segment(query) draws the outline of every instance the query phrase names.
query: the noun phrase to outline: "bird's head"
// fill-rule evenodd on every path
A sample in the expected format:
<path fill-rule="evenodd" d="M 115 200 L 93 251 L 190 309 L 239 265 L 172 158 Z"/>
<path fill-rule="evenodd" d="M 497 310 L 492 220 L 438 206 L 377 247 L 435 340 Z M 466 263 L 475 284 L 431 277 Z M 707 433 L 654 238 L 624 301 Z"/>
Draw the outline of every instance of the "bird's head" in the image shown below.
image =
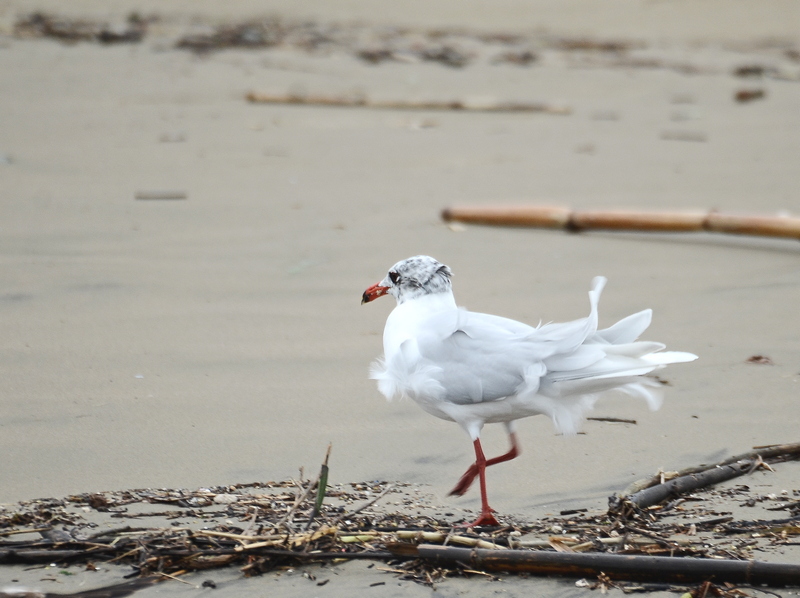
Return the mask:
<path fill-rule="evenodd" d="M 449 267 L 428 256 L 418 255 L 401 261 L 394 265 L 382 281 L 368 288 L 362 295 L 362 304 L 372 301 L 386 294 L 393 295 L 399 304 L 411 299 L 426 295 L 451 291 L 451 284 L 450 279 L 452 272 Z"/>

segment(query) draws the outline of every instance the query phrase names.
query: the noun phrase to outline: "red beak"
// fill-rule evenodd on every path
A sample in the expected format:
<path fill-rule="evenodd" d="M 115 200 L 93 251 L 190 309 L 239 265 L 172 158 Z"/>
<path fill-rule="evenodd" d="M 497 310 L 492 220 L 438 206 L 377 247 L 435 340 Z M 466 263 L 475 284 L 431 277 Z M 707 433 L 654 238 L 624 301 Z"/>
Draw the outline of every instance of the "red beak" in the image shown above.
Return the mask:
<path fill-rule="evenodd" d="M 389 287 L 381 286 L 379 284 L 375 284 L 370 287 L 363 292 L 361 304 L 367 303 L 372 301 L 382 296 L 387 294 Z"/>

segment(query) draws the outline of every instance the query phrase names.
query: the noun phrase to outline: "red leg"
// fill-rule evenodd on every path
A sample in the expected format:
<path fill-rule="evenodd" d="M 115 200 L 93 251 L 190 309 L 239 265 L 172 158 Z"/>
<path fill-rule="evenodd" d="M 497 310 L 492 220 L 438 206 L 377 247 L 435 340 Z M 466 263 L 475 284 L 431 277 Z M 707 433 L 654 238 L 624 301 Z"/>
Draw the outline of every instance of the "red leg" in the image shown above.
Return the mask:
<path fill-rule="evenodd" d="M 479 483 L 481 495 L 481 513 L 478 519 L 471 523 L 466 525 L 466 527 L 483 526 L 497 526 L 500 524 L 493 515 L 493 511 L 488 504 L 486 492 L 486 478 L 485 473 L 486 467 L 489 463 L 485 457 L 479 439 L 474 440 L 474 447 L 476 455 L 476 461 L 475 465 L 479 479 Z"/>
<path fill-rule="evenodd" d="M 477 462 L 470 466 L 460 479 L 449 495 L 456 495 L 460 496 L 465 494 L 478 474 L 478 465 Z M 486 461 L 485 466 L 490 466 L 516 458 L 521 453 L 515 432 L 510 432 L 509 436 L 511 443 L 511 447 L 509 451 L 504 454 Z"/>

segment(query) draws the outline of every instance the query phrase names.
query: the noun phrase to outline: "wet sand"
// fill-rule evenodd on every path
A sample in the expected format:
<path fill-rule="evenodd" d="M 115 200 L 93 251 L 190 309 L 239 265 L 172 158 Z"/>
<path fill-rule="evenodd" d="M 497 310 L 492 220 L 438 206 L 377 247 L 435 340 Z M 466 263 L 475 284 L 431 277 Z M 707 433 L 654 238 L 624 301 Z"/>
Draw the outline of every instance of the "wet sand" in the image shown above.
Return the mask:
<path fill-rule="evenodd" d="M 291 478 L 301 466 L 315 470 L 332 442 L 331 478 L 339 482 L 382 479 L 418 482 L 458 508 L 477 508 L 477 492 L 458 499 L 444 496 L 472 459 L 470 442 L 455 425 L 433 419 L 409 402 L 387 404 L 366 377 L 368 365 L 381 351 L 381 333 L 391 300 L 359 306 L 361 292 L 401 258 L 425 252 L 452 266 L 457 300 L 467 307 L 537 323 L 585 316 L 589 281 L 599 273 L 610 278 L 600 305 L 601 326 L 647 306 L 656 313 L 646 337 L 701 356 L 695 363 L 670 367 L 662 375 L 670 384 L 663 409 L 653 414 L 641 404 L 611 397 L 594 414 L 633 418 L 637 425 L 588 422 L 580 437 L 559 438 L 544 417 L 520 422 L 523 456 L 490 472 L 490 497 L 496 510 L 529 518 L 571 507 L 603 508 L 607 495 L 661 468 L 676 469 L 746 451 L 752 446 L 798 441 L 800 349 L 797 333 L 800 275 L 798 242 L 708 235 L 573 234 L 551 231 L 445 226 L 437 216 L 446 205 L 534 201 L 584 208 L 616 207 L 800 213 L 797 191 L 799 63 L 785 50 L 800 47 L 795 3 L 741 2 L 734 16 L 715 3 L 617 3 L 603 12 L 593 3 L 504 3 L 497 8 L 481 2 L 423 10 L 422 4 L 333 3 L 315 16 L 311 3 L 242 4 L 235 14 L 223 14 L 213 3 L 175 3 L 141 44 L 107 46 L 10 37 L 15 16 L 39 7 L 65 15 L 59 2 L 0 2 L 4 34 L 0 42 L 0 176 L 0 335 L 3 339 L 0 363 L 0 502 L 107 489 L 197 486 Z M 460 70 L 429 62 L 368 64 L 348 53 L 312 54 L 295 49 L 229 50 L 200 56 L 172 49 L 175 38 L 198 15 L 211 23 L 263 14 L 420 27 L 455 27 L 642 42 L 638 57 L 656 59 L 661 67 L 615 66 L 591 53 L 588 63 L 565 51 L 545 50 L 531 66 L 494 65 L 484 56 Z M 247 91 L 359 92 L 378 97 L 495 98 L 569 105 L 572 115 L 389 111 L 248 104 Z M 157 11 L 158 3 L 116 3 L 113 14 L 100 2 L 75 2 L 67 14 L 119 19 L 131 9 Z M 742 79 L 731 69 L 754 64 L 775 68 L 775 76 Z M 506 450 L 502 428 L 484 432 L 487 454 Z M 181 191 L 185 200 L 135 200 L 141 191 Z M 743 87 L 766 90 L 762 100 L 739 104 L 733 95 Z M 751 355 L 767 355 L 774 365 L 746 364 Z"/>

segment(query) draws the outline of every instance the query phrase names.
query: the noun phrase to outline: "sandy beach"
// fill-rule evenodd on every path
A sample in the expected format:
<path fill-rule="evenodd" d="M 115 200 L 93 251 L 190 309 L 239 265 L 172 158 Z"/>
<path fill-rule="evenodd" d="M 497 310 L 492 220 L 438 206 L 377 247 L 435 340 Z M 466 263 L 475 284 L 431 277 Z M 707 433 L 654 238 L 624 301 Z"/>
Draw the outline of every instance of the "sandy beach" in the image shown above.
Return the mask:
<path fill-rule="evenodd" d="M 600 304 L 601 326 L 649 306 L 656 316 L 645 337 L 700 356 L 698 361 L 664 370 L 670 385 L 661 411 L 614 396 L 599 405 L 594 415 L 636 419 L 636 425 L 587 422 L 579 437 L 558 437 L 545 417 L 521 421 L 522 457 L 489 472 L 490 497 L 496 510 L 529 519 L 572 507 L 603 509 L 608 495 L 647 475 L 720 459 L 762 445 L 797 441 L 800 416 L 800 245 L 797 241 L 704 234 L 585 233 L 447 225 L 438 216 L 444 206 L 533 202 L 580 208 L 689 209 L 800 215 L 797 168 L 800 157 L 800 7 L 791 1 L 702 2 L 417 2 L 241 2 L 233 9 L 210 2 L 70 2 L 3 0 L 0 4 L 0 357 L 0 503 L 93 491 L 151 487 L 188 488 L 261 480 L 283 480 L 317 468 L 330 442 L 332 481 L 395 480 L 425 485 L 445 505 L 476 510 L 478 493 L 448 499 L 447 492 L 473 457 L 469 440 L 455 425 L 434 419 L 410 402 L 386 403 L 367 376 L 369 363 L 381 353 L 381 333 L 392 299 L 359 306 L 361 293 L 399 259 L 424 252 L 451 266 L 460 305 L 533 323 L 575 319 L 588 313 L 588 283 L 599 273 L 610 279 Z M 274 16 L 342 30 L 356 41 L 309 50 L 290 44 L 199 53 L 174 48 L 183 35 L 212 32 L 219 24 Z M 244 99 L 249 92 L 364 95 L 389 100 L 527 101 L 568 108 L 568 114 L 396 110 L 253 104 Z M 141 43 L 104 44 L 15 35 L 15 23 L 35 11 L 120 25 L 131 11 L 153 19 Z M 359 55 L 392 26 L 423 42 L 431 29 L 445 31 L 468 60 L 458 68 L 436 60 L 365 60 Z M 486 33 L 518 36 L 514 51 L 530 51 L 534 58 L 525 65 L 497 59 L 508 49 Z M 366 565 L 352 564 L 318 595 L 344 595 L 362 587 L 343 582 Z M 528 580 L 543 594 L 583 593 L 566 582 Z M 487 454 L 506 450 L 503 428 L 487 427 L 484 436 Z M 427 587 L 386 585 L 375 594 L 429 595 Z M 438 588 L 444 595 L 477 592 L 460 581 Z M 241 592 L 262 592 L 259 579 L 249 579 Z M 742 90 L 762 92 L 751 101 L 736 101 Z M 308 591 L 282 582 L 282 596 Z M 755 354 L 769 357 L 768 365 L 747 362 Z M 174 594 L 197 590 L 174 583 Z M 135 198 L 171 194 L 181 199 Z"/>

